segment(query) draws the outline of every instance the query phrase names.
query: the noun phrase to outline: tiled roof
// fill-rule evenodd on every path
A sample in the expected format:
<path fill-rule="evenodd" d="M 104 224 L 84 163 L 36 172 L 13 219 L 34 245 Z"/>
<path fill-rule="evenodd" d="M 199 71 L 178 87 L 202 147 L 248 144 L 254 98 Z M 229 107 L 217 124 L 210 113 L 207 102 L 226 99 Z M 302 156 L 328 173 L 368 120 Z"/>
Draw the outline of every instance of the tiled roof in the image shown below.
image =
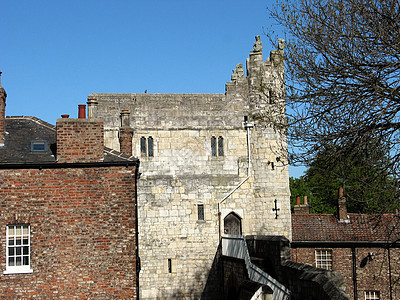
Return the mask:
<path fill-rule="evenodd" d="M 23 163 L 55 163 L 55 153 L 56 135 L 55 126 L 34 117 L 16 116 L 14 117 L 7 117 L 5 120 L 5 130 L 6 130 L 4 146 L 0 146 L 0 163 Z M 34 152 L 31 151 L 31 141 L 40 140 L 47 141 L 47 147 L 46 151 Z"/>
<path fill-rule="evenodd" d="M 6 132 L 4 146 L 0 146 L 0 164 L 29 164 L 52 163 L 56 163 L 56 127 L 44 121 L 32 116 L 7 116 L 5 122 Z M 136 161 L 137 158 L 123 154 L 119 152 L 106 147 L 104 149 L 104 162 L 119 162 Z M 46 141 L 48 146 L 46 151 L 31 151 L 31 141 Z"/>
<path fill-rule="evenodd" d="M 336 216 L 332 214 L 292 214 L 292 233 L 294 242 L 315 241 L 338 242 L 378 242 L 394 241 L 400 238 L 399 232 L 400 224 L 400 220 L 398 215 L 388 214 L 378 215 L 356 214 L 348 214 L 349 218 L 346 222 L 338 220 Z"/>

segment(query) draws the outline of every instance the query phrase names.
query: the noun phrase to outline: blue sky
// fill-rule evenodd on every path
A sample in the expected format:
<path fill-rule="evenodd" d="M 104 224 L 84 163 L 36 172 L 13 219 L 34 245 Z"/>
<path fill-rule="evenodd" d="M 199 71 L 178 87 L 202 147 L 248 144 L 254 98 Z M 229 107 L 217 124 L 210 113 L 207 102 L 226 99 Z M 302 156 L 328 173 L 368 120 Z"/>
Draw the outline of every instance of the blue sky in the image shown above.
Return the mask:
<path fill-rule="evenodd" d="M 72 117 L 77 117 L 77 104 L 85 104 L 89 93 L 120 92 L 179 93 L 224 93 L 225 82 L 230 80 L 231 71 L 239 61 L 244 63 L 252 47 L 255 35 L 261 35 L 272 26 L 276 32 L 280 32 L 268 15 L 267 8 L 274 4 L 274 0 L 204 0 L 200 1 L 184 0 L 111 1 L 91 0 L 46 1 L 42 0 L 1 0 L 0 5 L 1 16 L 0 21 L 1 34 L 0 45 L 0 69 L 2 73 L 2 85 L 8 93 L 6 115 L 33 115 L 53 124 L 61 114 L 68 114 Z M 266 37 L 262 36 L 265 58 L 272 48 Z"/>

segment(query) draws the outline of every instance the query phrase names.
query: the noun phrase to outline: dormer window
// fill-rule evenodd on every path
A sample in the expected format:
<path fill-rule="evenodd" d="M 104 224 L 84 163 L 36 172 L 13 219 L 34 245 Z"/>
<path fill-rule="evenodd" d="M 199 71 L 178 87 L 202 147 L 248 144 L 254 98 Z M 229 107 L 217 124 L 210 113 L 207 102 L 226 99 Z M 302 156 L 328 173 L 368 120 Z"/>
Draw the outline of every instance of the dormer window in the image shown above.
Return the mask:
<path fill-rule="evenodd" d="M 43 140 L 33 140 L 35 141 L 31 141 L 31 152 L 46 152 L 48 149 L 47 141 Z"/>

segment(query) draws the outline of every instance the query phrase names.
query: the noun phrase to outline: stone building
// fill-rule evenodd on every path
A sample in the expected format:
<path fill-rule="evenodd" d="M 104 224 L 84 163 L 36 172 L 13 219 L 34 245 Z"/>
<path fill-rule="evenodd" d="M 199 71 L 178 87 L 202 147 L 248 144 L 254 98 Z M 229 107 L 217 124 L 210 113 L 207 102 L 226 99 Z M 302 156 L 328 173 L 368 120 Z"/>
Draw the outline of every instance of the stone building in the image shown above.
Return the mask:
<path fill-rule="evenodd" d="M 291 261 L 306 264 L 322 269 L 337 271 L 345 278 L 346 292 L 350 298 L 360 300 L 399 299 L 400 295 L 399 281 L 400 277 L 400 249 L 399 237 L 400 220 L 398 215 L 391 214 L 375 215 L 347 213 L 346 199 L 343 195 L 343 190 L 339 189 L 338 214 L 311 214 L 309 205 L 307 200 L 301 204 L 299 196 L 292 217 L 292 229 L 293 239 L 291 245 Z"/>
<path fill-rule="evenodd" d="M 242 62 L 237 64 L 223 94 L 203 94 L 93 93 L 88 96 L 88 119 L 98 118 L 104 121 L 105 145 L 117 151 L 122 150 L 125 154 L 139 157 L 142 165 L 138 189 L 139 254 L 141 262 L 139 296 L 143 299 L 190 297 L 194 299 L 211 297 L 204 289 L 222 236 L 245 235 L 264 235 L 281 236 L 291 239 L 291 220 L 286 140 L 283 130 L 285 121 L 283 40 L 279 40 L 279 49 L 271 52 L 267 61 L 263 60 L 262 44 L 258 35 L 250 53 L 245 70 Z"/>
<path fill-rule="evenodd" d="M 5 117 L 5 107 L 6 93 L 0 85 L 0 268 L 0 287 L 2 299 L 29 299 L 33 298 L 50 299 L 109 299 L 116 298 L 135 299 L 137 291 L 136 261 L 137 257 L 136 204 L 136 181 L 139 164 L 138 160 L 104 147 L 103 138 L 103 122 L 97 119 L 84 119 L 81 112 L 81 119 L 62 118 L 58 120 L 56 127 L 34 117 Z"/>

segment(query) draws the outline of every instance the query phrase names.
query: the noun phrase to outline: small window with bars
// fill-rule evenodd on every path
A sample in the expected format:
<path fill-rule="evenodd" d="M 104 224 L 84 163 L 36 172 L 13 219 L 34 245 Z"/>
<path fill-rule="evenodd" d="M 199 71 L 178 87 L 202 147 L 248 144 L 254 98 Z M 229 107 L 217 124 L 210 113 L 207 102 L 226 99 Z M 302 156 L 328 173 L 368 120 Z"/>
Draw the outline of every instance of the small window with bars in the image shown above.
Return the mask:
<path fill-rule="evenodd" d="M 204 220 L 204 206 L 203 204 L 199 204 L 197 205 L 198 213 L 198 220 Z"/>
<path fill-rule="evenodd" d="M 6 242 L 6 269 L 5 274 L 22 273 L 31 273 L 32 271 L 30 268 L 30 226 L 26 224 L 18 225 L 7 225 Z"/>
<path fill-rule="evenodd" d="M 332 250 L 330 249 L 317 249 L 315 251 L 316 267 L 319 268 L 330 270 L 332 270 Z"/>
<path fill-rule="evenodd" d="M 378 291 L 365 291 L 365 300 L 379 300 L 380 298 L 380 292 Z"/>
<path fill-rule="evenodd" d="M 142 136 L 140 140 L 140 148 L 141 156 L 145 156 L 152 157 L 154 156 L 154 142 L 152 137 L 150 136 L 147 138 L 143 136 Z"/>
<path fill-rule="evenodd" d="M 214 136 L 212 136 L 211 139 L 211 155 L 215 157 L 218 156 L 224 156 L 224 140 L 222 136 L 220 136 L 217 138 Z"/>

